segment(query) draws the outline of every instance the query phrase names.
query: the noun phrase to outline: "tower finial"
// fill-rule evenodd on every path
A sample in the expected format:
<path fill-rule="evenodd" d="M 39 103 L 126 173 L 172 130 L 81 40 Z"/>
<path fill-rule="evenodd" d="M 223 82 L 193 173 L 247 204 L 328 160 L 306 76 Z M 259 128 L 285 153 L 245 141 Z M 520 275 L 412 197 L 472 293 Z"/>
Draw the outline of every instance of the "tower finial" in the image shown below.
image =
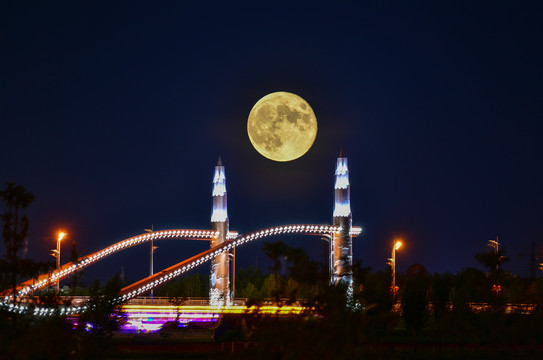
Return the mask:
<path fill-rule="evenodd" d="M 219 156 L 217 164 L 217 166 L 224 166 L 222 164 L 221 157 Z"/>
<path fill-rule="evenodd" d="M 339 157 L 341 158 L 345 158 L 345 156 L 344 152 L 343 147 L 341 147 Z"/>

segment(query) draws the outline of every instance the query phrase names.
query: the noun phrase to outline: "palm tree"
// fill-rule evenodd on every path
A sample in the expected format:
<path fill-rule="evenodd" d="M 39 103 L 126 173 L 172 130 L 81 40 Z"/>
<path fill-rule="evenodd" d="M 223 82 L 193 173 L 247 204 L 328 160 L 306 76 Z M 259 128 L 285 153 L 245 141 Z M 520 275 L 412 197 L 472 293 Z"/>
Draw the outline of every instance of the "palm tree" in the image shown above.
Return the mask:
<path fill-rule="evenodd" d="M 281 281 L 279 273 L 281 269 L 285 254 L 288 248 L 286 244 L 281 241 L 272 243 L 264 242 L 262 249 L 266 256 L 267 256 L 273 261 L 273 265 L 270 270 L 273 270 L 274 288 L 273 294 L 277 303 L 279 299 L 281 292 Z"/>
<path fill-rule="evenodd" d="M 493 285 L 496 292 L 500 292 L 500 279 L 503 272 L 499 266 L 502 262 L 508 261 L 509 259 L 505 254 L 504 247 L 495 251 L 479 253 L 475 253 L 475 259 L 489 269 L 489 278 Z"/>

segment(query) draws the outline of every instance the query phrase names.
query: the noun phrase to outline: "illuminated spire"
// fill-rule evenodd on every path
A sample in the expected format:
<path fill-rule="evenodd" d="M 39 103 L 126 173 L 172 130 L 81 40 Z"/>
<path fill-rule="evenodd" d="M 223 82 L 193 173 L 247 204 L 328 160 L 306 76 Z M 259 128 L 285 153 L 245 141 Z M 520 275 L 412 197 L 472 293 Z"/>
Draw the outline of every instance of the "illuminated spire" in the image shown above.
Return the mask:
<path fill-rule="evenodd" d="M 216 232 L 210 242 L 212 248 L 226 242 L 229 229 L 229 223 L 227 211 L 227 196 L 225 171 L 220 156 L 214 171 L 212 196 L 213 202 L 213 209 L 211 217 L 211 226 Z M 215 256 L 212 261 L 211 265 L 210 288 L 210 306 L 217 306 L 230 305 L 232 300 L 231 297 L 229 277 L 229 264 L 230 258 L 228 250 Z"/>
<path fill-rule="evenodd" d="M 217 165 L 215 166 L 215 170 L 213 180 L 213 188 L 212 192 L 213 200 L 213 210 L 211 218 L 211 222 L 222 222 L 226 221 L 228 217 L 227 212 L 227 201 L 226 180 L 224 167 L 222 164 L 221 158 L 219 157 Z"/>
<path fill-rule="evenodd" d="M 348 164 L 347 159 L 344 154 L 343 148 L 341 148 L 339 156 L 337 159 L 337 164 L 335 172 L 335 202 L 333 216 L 336 217 L 347 217 L 351 215 L 350 202 L 350 190 L 349 175 Z"/>
<path fill-rule="evenodd" d="M 332 281 L 333 284 L 344 283 L 347 287 L 347 298 L 352 299 L 352 222 L 352 215 L 350 205 L 350 189 L 348 163 L 342 148 L 336 162 L 334 195 L 335 201 L 333 215 L 333 224 L 339 227 L 340 231 L 334 232 L 331 243 L 332 251 L 331 268 L 333 272 Z"/>

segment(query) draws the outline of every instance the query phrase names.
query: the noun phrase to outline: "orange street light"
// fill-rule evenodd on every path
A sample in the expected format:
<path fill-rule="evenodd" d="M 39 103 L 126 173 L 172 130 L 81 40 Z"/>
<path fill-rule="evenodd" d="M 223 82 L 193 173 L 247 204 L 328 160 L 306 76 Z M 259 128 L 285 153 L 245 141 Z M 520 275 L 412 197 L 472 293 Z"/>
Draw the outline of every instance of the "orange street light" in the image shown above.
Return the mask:
<path fill-rule="evenodd" d="M 392 248 L 392 256 L 393 257 L 389 258 L 389 263 L 392 269 L 392 279 L 391 290 L 393 298 L 394 301 L 396 299 L 395 298 L 397 290 L 395 278 L 396 268 L 396 250 L 398 250 L 402 245 L 403 244 L 401 240 L 397 239 L 394 243 L 394 244 Z"/>
<path fill-rule="evenodd" d="M 57 238 L 57 246 L 56 250 L 52 250 L 52 255 L 57 258 L 56 259 L 56 265 L 57 273 L 59 272 L 60 268 L 60 244 L 61 242 L 68 234 L 64 232 L 59 230 Z M 56 287 L 56 291 L 58 295 L 59 293 L 59 285 L 60 279 L 58 279 L 57 282 Z"/>
<path fill-rule="evenodd" d="M 499 249 L 499 245 L 500 245 L 498 240 L 498 236 L 496 236 L 496 240 L 488 240 L 488 244 L 487 245 L 494 248 L 496 255 L 498 254 Z M 499 263 L 501 259 L 500 258 L 496 264 L 496 272 L 498 272 Z"/>

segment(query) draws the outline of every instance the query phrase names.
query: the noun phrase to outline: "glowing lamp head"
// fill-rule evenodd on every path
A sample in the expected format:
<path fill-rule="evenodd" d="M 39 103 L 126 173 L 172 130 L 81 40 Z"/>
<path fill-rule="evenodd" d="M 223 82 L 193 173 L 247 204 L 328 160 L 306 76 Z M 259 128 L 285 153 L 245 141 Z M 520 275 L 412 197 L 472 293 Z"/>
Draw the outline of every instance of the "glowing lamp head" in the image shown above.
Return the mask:
<path fill-rule="evenodd" d="M 58 241 L 61 241 L 66 237 L 67 233 L 60 231 L 58 234 Z"/>
<path fill-rule="evenodd" d="M 397 240 L 394 245 L 394 249 L 397 250 L 402 246 L 402 242 L 399 240 Z"/>

